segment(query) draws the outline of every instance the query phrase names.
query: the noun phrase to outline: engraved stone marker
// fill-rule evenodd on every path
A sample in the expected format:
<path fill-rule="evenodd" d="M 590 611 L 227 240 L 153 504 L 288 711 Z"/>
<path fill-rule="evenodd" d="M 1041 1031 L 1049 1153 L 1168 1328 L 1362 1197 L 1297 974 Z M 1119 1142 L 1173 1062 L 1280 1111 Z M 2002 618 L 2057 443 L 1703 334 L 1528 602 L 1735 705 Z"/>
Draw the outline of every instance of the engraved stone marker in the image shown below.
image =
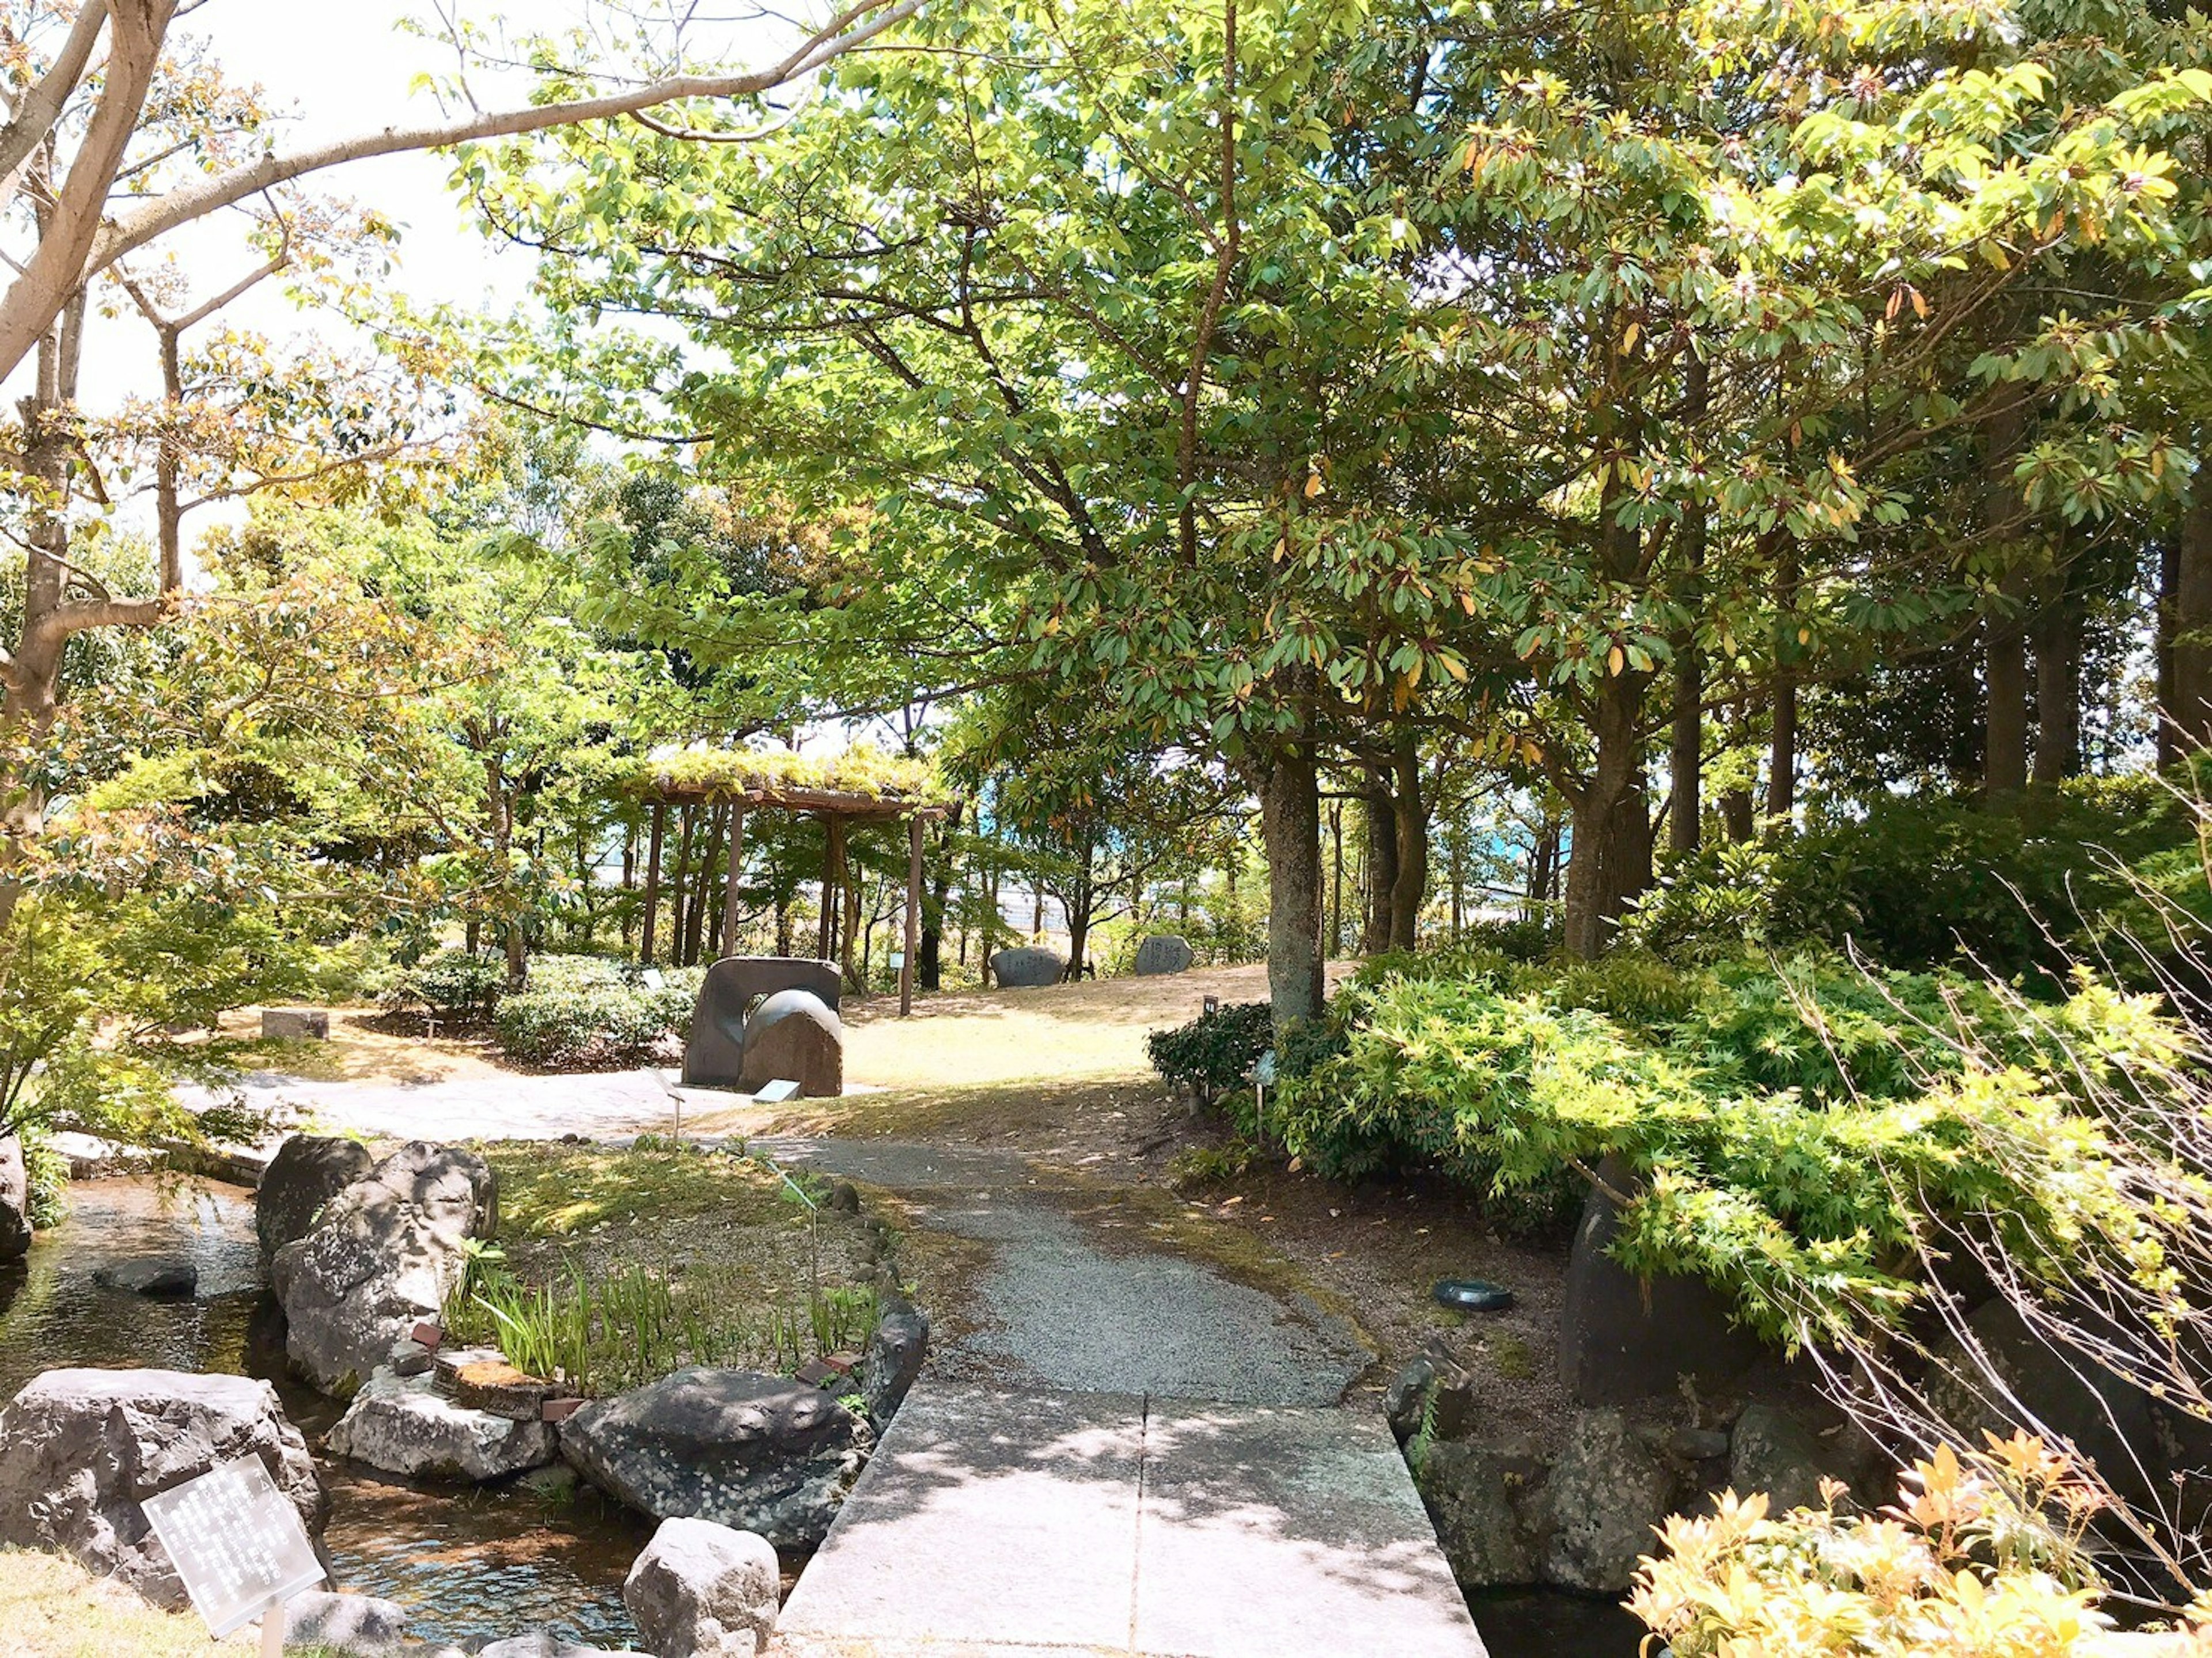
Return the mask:
<path fill-rule="evenodd" d="M 292 1503 L 278 1491 L 259 1456 L 247 1455 L 144 1501 L 143 1509 L 213 1637 L 219 1638 L 259 1616 L 281 1644 L 283 1601 L 324 1580 L 324 1569 Z"/>

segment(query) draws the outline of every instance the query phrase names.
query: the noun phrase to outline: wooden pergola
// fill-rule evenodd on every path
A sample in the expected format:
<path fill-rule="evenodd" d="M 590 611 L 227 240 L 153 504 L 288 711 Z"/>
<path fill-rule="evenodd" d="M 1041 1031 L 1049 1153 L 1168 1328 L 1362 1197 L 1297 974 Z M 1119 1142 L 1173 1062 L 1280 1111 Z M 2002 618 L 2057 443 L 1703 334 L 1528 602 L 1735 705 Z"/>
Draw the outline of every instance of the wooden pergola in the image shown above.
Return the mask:
<path fill-rule="evenodd" d="M 835 907 L 846 872 L 846 831 L 850 823 L 904 821 L 908 824 L 908 862 L 900 983 L 900 1017 L 910 1016 L 921 931 L 925 826 L 957 811 L 959 800 L 941 792 L 926 765 L 861 750 L 821 761 L 757 750 L 686 750 L 647 760 L 632 790 L 651 811 L 641 957 L 649 963 L 653 953 L 667 807 L 702 805 L 727 808 L 731 813 L 720 955 L 734 955 L 745 814 L 762 810 L 812 814 L 823 819 L 828 841 L 823 875 L 819 954 L 830 962 L 839 938 Z"/>

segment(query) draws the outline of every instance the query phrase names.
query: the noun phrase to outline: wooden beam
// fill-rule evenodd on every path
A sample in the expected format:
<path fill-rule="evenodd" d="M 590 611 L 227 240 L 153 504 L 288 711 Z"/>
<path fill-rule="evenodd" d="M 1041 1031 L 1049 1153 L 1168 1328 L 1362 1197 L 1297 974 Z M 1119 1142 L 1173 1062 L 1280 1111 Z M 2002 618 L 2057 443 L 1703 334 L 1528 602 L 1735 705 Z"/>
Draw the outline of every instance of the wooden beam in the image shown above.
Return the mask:
<path fill-rule="evenodd" d="M 735 955 L 739 887 L 743 848 L 743 835 L 745 808 L 742 803 L 733 803 L 731 807 L 725 892 L 725 906 L 719 955 L 726 958 Z"/>
<path fill-rule="evenodd" d="M 918 813 L 909 819 L 909 859 L 906 907 L 904 948 L 900 976 L 900 1017 L 911 1015 L 917 953 L 920 944 L 925 819 Z"/>
<path fill-rule="evenodd" d="M 642 965 L 650 966 L 653 963 L 666 806 L 656 803 L 652 814 L 640 957 Z"/>

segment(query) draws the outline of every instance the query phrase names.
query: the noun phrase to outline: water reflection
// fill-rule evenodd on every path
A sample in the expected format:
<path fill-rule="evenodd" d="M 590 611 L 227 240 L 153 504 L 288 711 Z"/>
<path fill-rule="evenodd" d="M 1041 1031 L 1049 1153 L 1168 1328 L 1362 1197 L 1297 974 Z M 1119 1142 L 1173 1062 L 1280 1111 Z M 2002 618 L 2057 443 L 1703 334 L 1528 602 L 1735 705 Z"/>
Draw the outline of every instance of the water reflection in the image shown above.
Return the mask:
<path fill-rule="evenodd" d="M 1636 1658 L 1644 1625 L 1613 1600 L 1557 1590 L 1508 1590 L 1481 1591 L 1468 1596 L 1468 1605 L 1491 1658 Z"/>
<path fill-rule="evenodd" d="M 281 1320 L 262 1288 L 251 1193 L 236 1187 L 132 1178 L 76 1183 L 70 1220 L 38 1237 L 26 1260 L 0 1271 L 0 1400 L 43 1370 L 66 1365 L 146 1366 L 260 1376 L 276 1384 L 289 1414 L 317 1449 L 341 1407 L 295 1383 L 283 1368 Z M 635 1637 L 619 1596 L 623 1577 L 650 1533 L 650 1524 L 588 1489 L 551 1501 L 522 1489 L 452 1488 L 386 1479 L 351 1464 L 323 1461 L 333 1508 L 325 1544 L 343 1586 L 408 1604 L 417 1637 L 456 1644 L 542 1625 L 577 1642 L 623 1647 Z M 199 1274 L 197 1297 L 156 1301 L 99 1285 L 93 1274 L 104 1265 L 146 1255 L 188 1256 Z"/>

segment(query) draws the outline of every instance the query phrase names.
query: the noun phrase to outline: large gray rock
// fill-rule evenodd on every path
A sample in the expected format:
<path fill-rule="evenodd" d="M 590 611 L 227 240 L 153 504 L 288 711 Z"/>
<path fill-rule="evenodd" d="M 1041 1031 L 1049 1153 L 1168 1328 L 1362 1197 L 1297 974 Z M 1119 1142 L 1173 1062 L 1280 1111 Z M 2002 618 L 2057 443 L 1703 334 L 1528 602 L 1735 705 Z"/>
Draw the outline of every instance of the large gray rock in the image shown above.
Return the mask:
<path fill-rule="evenodd" d="M 784 1378 L 737 1370 L 691 1368 L 617 1398 L 588 1403 L 559 1426 L 560 1446 L 566 1459 L 602 1491 L 653 1517 L 697 1516 L 763 1534 L 779 1549 L 802 1550 L 817 1546 L 867 1454 L 872 1438 L 866 1424 L 824 1392 Z"/>
<path fill-rule="evenodd" d="M 260 1015 L 261 1035 L 264 1040 L 328 1040 L 330 1032 L 330 1017 L 326 1011 L 320 1009 L 264 1009 Z"/>
<path fill-rule="evenodd" d="M 480 1649 L 476 1658 L 621 1658 L 621 1655 L 631 1653 L 631 1649 L 611 1649 L 576 1643 L 542 1629 L 495 1641 Z"/>
<path fill-rule="evenodd" d="M 15 1259 L 26 1254 L 32 1241 L 27 1175 L 21 1142 L 15 1135 L 0 1136 L 0 1262 Z"/>
<path fill-rule="evenodd" d="M 1821 1503 L 1820 1482 L 1834 1461 L 1815 1434 L 1796 1418 L 1773 1406 L 1755 1403 L 1747 1406 L 1737 1420 L 1730 1439 L 1729 1485 L 1741 1496 L 1762 1491 L 1770 1498 L 1769 1512 L 1778 1516 L 1799 1508 L 1814 1508 Z"/>
<path fill-rule="evenodd" d="M 1194 951 L 1184 938 L 1173 935 L 1158 935 L 1139 941 L 1135 951 L 1133 966 L 1137 976 L 1156 976 L 1177 975 L 1187 971 L 1194 963 Z"/>
<path fill-rule="evenodd" d="M 1620 1594 L 1630 1588 L 1638 1560 L 1655 1547 L 1655 1532 L 1673 1509 L 1676 1482 L 1674 1471 L 1614 1410 L 1585 1412 L 1574 1420 L 1546 1488 L 1549 1535 L 1544 1556 L 1546 1582 L 1593 1593 Z"/>
<path fill-rule="evenodd" d="M 256 1230 L 264 1269 L 280 1248 L 307 1235 L 320 1211 L 342 1191 L 369 1173 L 375 1162 L 367 1147 L 357 1141 L 340 1137 L 295 1134 L 282 1141 L 258 1184 L 256 1194 Z"/>
<path fill-rule="evenodd" d="M 295 1369 L 325 1391 L 349 1394 L 374 1372 L 418 1321 L 435 1315 L 463 1269 L 466 1241 L 491 1235 L 495 1218 L 495 1183 L 488 1164 L 471 1152 L 413 1141 L 329 1201 L 312 1233 L 278 1249 L 271 1267 L 272 1285 L 287 1318 L 287 1351 Z"/>
<path fill-rule="evenodd" d="M 1456 1581 L 1463 1589 L 1533 1585 L 1543 1581 L 1546 1465 L 1532 1447 L 1519 1442 L 1492 1445 L 1473 1441 L 1435 1442 L 1424 1446 L 1414 1461 L 1415 1481 Z"/>
<path fill-rule="evenodd" d="M 991 957 L 990 963 L 996 983 L 1006 988 L 1041 987 L 1061 982 L 1067 965 L 1064 958 L 1042 947 L 1021 946 L 999 951 Z"/>
<path fill-rule="evenodd" d="M 742 1076 L 746 1016 L 757 1000 L 789 988 L 809 991 L 835 1013 L 840 1007 L 842 974 L 835 963 L 807 958 L 768 957 L 727 957 L 712 963 L 703 976 L 685 1048 L 683 1081 L 691 1086 L 737 1087 Z"/>
<path fill-rule="evenodd" d="M 1957 1337 L 1948 1331 L 1929 1345 L 1930 1366 L 1923 1388 L 1932 1411 L 1967 1445 L 1981 1445 L 1984 1432 L 2005 1437 L 2023 1428 L 2055 1443 L 2069 1442 L 2096 1467 L 2118 1494 L 2134 1503 L 2170 1497 L 2159 1415 L 2148 1394 L 2096 1366 L 2081 1352 L 2056 1350 L 2004 1299 L 1982 1306 L 1965 1321 L 1972 1343 L 1996 1374 L 1992 1379 Z"/>
<path fill-rule="evenodd" d="M 308 1590 L 285 1602 L 285 1646 L 311 1646 L 333 1652 L 372 1658 L 398 1650 L 404 1643 L 408 1617 L 407 1609 L 396 1601 L 365 1594 Z"/>
<path fill-rule="evenodd" d="M 1599 1192 L 1591 1192 L 1573 1242 L 1563 1293 L 1559 1354 L 1562 1381 L 1576 1402 L 1586 1405 L 1626 1404 L 1648 1397 L 1674 1394 L 1686 1375 L 1705 1388 L 1722 1387 L 1741 1376 L 1761 1355 L 1756 1340 L 1733 1326 L 1726 1300 L 1698 1279 L 1666 1276 L 1641 1280 L 1621 1267 L 1607 1253 L 1619 1229 L 1616 1207 Z M 1610 1157 L 1600 1165 L 1600 1178 L 1618 1191 L 1634 1183 L 1631 1172 Z"/>
<path fill-rule="evenodd" d="M 762 1536 L 696 1518 L 678 1517 L 664 1521 L 627 1576 L 622 1595 L 646 1649 L 661 1658 L 757 1658 L 773 1635 L 780 1606 L 780 1566 L 775 1549 Z"/>
<path fill-rule="evenodd" d="M 895 1413 L 918 1376 L 927 1356 L 930 1333 L 930 1321 L 924 1311 L 902 1300 L 887 1306 L 865 1346 L 857 1375 L 869 1418 L 880 1427 Z"/>
<path fill-rule="evenodd" d="M 519 1421 L 461 1406 L 438 1391 L 430 1376 L 404 1376 L 380 1369 L 361 1389 L 327 1437 L 331 1452 L 390 1473 L 486 1482 L 503 1479 L 556 1460 L 559 1447 L 554 1429 L 538 1421 Z"/>
<path fill-rule="evenodd" d="M 843 1026 L 836 1011 L 811 992 L 793 989 L 778 992 L 763 1000 L 747 1020 L 739 1084 L 744 1092 L 755 1092 L 777 1079 L 798 1082 L 802 1097 L 834 1098 L 842 1096 Z"/>
<path fill-rule="evenodd" d="M 114 1577 L 161 1606 L 180 1609 L 187 1596 L 143 1511 L 143 1502 L 234 1458 L 258 1455 L 311 1533 L 320 1533 L 328 1504 L 302 1436 L 286 1418 L 270 1385 L 251 1378 L 151 1370 L 70 1369 L 47 1371 L 25 1386 L 0 1413 L 0 1544 L 66 1552 L 98 1576 Z"/>

